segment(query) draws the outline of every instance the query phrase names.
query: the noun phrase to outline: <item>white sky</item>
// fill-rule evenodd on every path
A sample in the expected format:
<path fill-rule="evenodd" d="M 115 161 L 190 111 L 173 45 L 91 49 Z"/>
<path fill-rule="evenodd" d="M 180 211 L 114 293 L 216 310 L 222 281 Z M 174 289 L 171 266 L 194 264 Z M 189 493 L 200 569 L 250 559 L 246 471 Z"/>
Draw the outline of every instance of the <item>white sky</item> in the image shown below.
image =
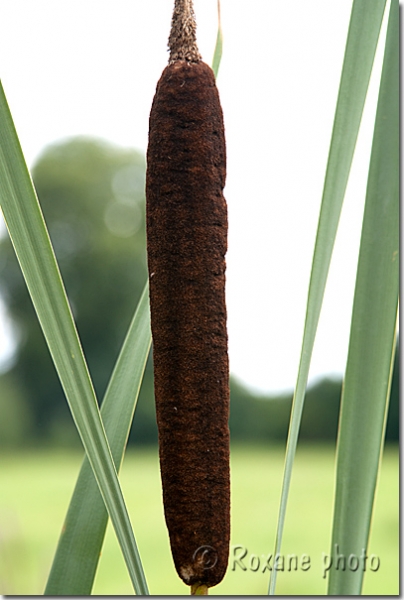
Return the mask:
<path fill-rule="evenodd" d="M 227 292 L 230 364 L 232 373 L 259 391 L 290 389 L 295 385 L 304 321 L 307 290 L 329 144 L 351 8 L 351 0 L 221 0 L 224 47 L 218 82 L 224 114 L 227 140 L 228 174 L 225 192 L 229 209 L 229 238 Z M 28 166 L 32 166 L 44 146 L 67 136 L 87 134 L 146 151 L 148 118 L 155 87 L 168 58 L 167 47 L 173 0 L 3 0 L 1 5 L 0 74 Z M 375 76 L 357 148 L 312 361 L 311 378 L 343 372 L 346 359 L 358 247 L 378 82 Z M 217 31 L 217 0 L 194 0 L 198 29 L 198 45 L 205 61 L 211 63 Z M 11 350 L 4 317 L 0 309 L 0 358 Z"/>

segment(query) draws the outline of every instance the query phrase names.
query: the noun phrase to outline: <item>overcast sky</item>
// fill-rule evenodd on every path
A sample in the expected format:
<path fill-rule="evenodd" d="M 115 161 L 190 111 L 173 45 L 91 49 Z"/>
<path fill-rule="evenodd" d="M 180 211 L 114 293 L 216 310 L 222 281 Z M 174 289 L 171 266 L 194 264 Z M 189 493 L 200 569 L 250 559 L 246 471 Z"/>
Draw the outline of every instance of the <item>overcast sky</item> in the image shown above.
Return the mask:
<path fill-rule="evenodd" d="M 224 46 L 218 81 L 226 125 L 228 172 L 225 194 L 229 210 L 229 249 L 227 257 L 227 294 L 230 364 L 232 372 L 247 384 L 261 391 L 275 391 L 294 388 L 303 330 L 309 275 L 331 132 L 351 8 L 351 0 L 221 0 Z M 167 45 L 173 0 L 3 0 L 1 5 L 0 74 L 27 163 L 31 167 L 46 145 L 62 138 L 84 134 L 104 138 L 121 145 L 146 151 L 149 112 L 156 84 L 168 58 Z M 355 273 L 378 82 L 379 59 L 363 121 L 342 218 L 312 362 L 311 377 L 343 373 L 347 352 Z M 195 0 L 199 47 L 205 61 L 211 63 L 217 31 L 217 0 Z M 4 316 L 0 309 L 0 355 L 6 356 L 9 346 Z"/>

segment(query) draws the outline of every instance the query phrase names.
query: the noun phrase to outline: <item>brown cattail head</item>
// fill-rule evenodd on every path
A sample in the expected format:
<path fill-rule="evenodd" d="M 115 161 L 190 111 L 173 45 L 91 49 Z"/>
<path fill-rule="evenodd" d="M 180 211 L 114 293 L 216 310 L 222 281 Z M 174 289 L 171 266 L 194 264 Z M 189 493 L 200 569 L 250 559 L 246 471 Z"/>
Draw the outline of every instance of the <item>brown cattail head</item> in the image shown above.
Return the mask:
<path fill-rule="evenodd" d="M 151 110 L 146 183 L 148 255 L 156 403 L 164 505 L 174 561 L 180 577 L 189 585 L 199 582 L 213 587 L 223 578 L 227 566 L 230 524 L 229 509 L 229 370 L 228 363 L 225 295 L 225 255 L 227 248 L 227 210 L 222 191 L 225 183 L 225 147 L 222 115 L 213 72 L 205 63 L 190 64 L 185 61 L 177 61 L 165 69 L 159 82 Z"/>
<path fill-rule="evenodd" d="M 226 156 L 223 117 L 213 71 L 201 61 L 195 45 L 191 53 L 180 54 L 181 59 L 172 59 L 159 80 L 150 115 L 146 184 L 147 214 L 147 242 L 153 346 L 155 395 L 164 508 L 174 562 L 179 576 L 198 593 L 220 582 L 227 568 L 230 533 L 229 429 L 229 367 L 228 362 L 225 293 L 225 256 L 227 248 L 227 208 L 223 194 L 226 172 Z M 176 29 L 179 18 L 174 11 L 172 34 L 170 40 L 172 53 L 181 52 L 175 40 L 183 39 Z M 177 0 L 176 11 L 181 6 L 192 16 L 190 0 Z M 189 30 L 194 41 L 195 27 L 193 19 Z"/>

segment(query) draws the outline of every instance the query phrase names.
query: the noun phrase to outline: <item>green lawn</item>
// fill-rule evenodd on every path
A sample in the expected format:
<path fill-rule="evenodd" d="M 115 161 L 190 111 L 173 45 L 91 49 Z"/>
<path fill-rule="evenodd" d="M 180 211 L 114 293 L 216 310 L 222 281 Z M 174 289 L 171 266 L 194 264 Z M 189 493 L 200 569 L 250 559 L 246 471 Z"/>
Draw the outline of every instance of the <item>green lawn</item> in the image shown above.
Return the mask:
<path fill-rule="evenodd" d="M 11 595 L 35 595 L 42 594 L 59 534 L 81 460 L 78 454 L 39 451 L 1 458 L 0 477 L 0 593 Z M 284 451 L 280 448 L 247 448 L 235 447 L 232 452 L 232 535 L 229 568 L 223 583 L 209 592 L 213 595 L 266 595 L 269 574 L 267 569 L 262 572 L 273 549 L 283 467 Z M 293 477 L 282 551 L 285 560 L 284 571 L 278 573 L 277 595 L 325 595 L 327 582 L 323 577 L 323 554 L 329 554 L 334 476 L 334 450 L 326 446 L 305 446 L 298 450 Z M 172 563 L 162 508 L 157 449 L 131 451 L 125 459 L 121 479 L 151 594 L 188 594 L 189 590 L 177 577 Z M 379 484 L 369 554 L 380 558 L 380 567 L 374 573 L 367 568 L 363 593 L 370 595 L 395 595 L 399 593 L 398 450 L 394 447 L 385 451 Z M 94 590 L 95 595 L 132 595 L 133 591 L 113 531 L 108 528 Z M 234 560 L 244 553 L 243 547 L 247 551 L 241 562 Z M 299 561 L 298 569 L 294 570 L 295 560 Z"/>

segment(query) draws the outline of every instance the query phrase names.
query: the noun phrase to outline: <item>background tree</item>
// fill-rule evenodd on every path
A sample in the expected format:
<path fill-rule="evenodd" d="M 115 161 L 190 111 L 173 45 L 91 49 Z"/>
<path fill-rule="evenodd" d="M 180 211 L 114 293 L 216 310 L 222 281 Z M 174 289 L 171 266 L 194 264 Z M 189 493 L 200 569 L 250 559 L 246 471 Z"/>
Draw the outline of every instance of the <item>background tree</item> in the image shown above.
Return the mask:
<path fill-rule="evenodd" d="M 144 207 L 144 183 L 145 163 L 144 156 L 134 150 L 118 148 L 100 140 L 77 138 L 56 144 L 46 149 L 33 169 L 33 179 L 58 260 L 98 398 L 102 398 L 115 361 L 146 279 Z M 61 387 L 53 366 L 8 237 L 1 240 L 0 290 L 10 315 L 17 328 L 19 340 L 15 363 L 10 373 L 32 404 L 35 428 L 39 436 L 47 436 L 53 430 L 58 436 L 67 431 L 65 425 L 68 411 Z"/>

